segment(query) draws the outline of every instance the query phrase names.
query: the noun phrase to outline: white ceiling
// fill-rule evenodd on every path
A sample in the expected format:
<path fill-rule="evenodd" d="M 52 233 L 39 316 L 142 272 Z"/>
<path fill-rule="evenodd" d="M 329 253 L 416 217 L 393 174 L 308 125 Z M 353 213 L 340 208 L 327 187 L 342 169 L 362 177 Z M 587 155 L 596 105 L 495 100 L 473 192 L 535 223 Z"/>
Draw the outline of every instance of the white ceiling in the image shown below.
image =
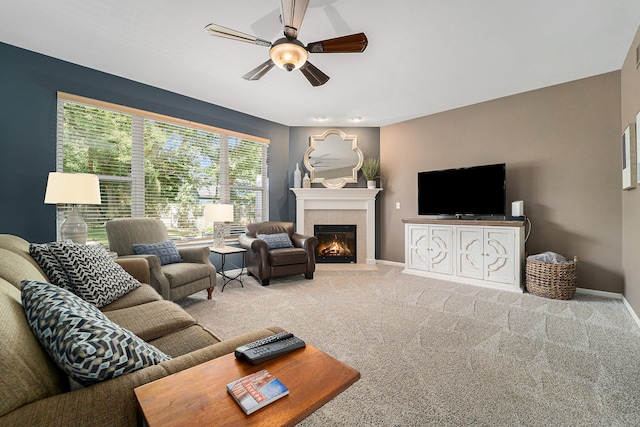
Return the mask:
<path fill-rule="evenodd" d="M 358 54 L 310 54 L 310 62 L 332 78 L 323 86 L 313 88 L 299 71 L 288 73 L 275 67 L 259 81 L 245 81 L 241 76 L 268 59 L 268 48 L 209 35 L 203 28 L 211 22 L 272 41 L 282 37 L 278 0 L 55 0 L 0 0 L 0 41 L 290 126 L 381 126 L 450 109 L 620 69 L 640 21 L 640 1 L 629 0 L 312 0 L 298 36 L 303 44 L 364 31 L 370 41 L 366 52 Z"/>

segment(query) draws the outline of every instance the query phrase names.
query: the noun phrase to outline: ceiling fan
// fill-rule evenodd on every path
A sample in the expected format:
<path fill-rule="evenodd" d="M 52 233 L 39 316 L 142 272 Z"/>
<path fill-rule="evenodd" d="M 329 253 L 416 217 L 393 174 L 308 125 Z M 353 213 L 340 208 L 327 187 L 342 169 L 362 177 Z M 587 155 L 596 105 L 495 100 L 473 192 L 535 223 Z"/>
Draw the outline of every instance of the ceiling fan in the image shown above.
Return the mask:
<path fill-rule="evenodd" d="M 281 17 L 284 28 L 284 37 L 272 42 L 215 24 L 209 24 L 204 28 L 212 35 L 242 41 L 270 48 L 269 59 L 241 77 L 247 80 L 258 80 L 275 66 L 290 72 L 299 69 L 313 86 L 320 86 L 328 81 L 329 77 L 308 61 L 308 53 L 354 53 L 363 52 L 369 44 L 364 32 L 310 43 L 306 47 L 297 39 L 298 33 L 310 0 L 281 0 Z"/>

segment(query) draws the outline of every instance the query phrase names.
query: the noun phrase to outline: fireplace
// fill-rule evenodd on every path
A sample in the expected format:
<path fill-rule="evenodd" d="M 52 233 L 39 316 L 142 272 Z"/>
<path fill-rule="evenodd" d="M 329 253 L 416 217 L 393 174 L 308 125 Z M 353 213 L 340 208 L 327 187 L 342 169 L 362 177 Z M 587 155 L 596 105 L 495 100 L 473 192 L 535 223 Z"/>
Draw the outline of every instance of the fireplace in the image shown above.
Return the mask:
<path fill-rule="evenodd" d="M 316 224 L 314 227 L 314 234 L 318 239 L 318 245 L 316 251 L 316 263 L 356 263 L 356 241 L 356 225 L 322 225 Z"/>

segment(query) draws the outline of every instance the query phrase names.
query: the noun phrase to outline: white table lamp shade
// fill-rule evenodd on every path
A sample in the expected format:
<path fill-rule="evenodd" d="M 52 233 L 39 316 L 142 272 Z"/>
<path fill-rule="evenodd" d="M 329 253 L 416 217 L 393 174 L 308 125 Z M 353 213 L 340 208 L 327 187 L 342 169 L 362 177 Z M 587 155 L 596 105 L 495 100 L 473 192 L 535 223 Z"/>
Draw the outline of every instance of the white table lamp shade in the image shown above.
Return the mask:
<path fill-rule="evenodd" d="M 225 235 L 224 222 L 231 222 L 234 220 L 233 205 L 229 204 L 208 204 L 205 206 L 204 213 L 205 221 L 214 222 L 214 239 L 213 246 L 218 248 L 225 247 Z"/>
<path fill-rule="evenodd" d="M 229 204 L 206 204 L 204 211 L 205 220 L 211 222 L 232 222 L 234 219 L 233 205 Z"/>
<path fill-rule="evenodd" d="M 60 232 L 62 240 L 71 240 L 77 243 L 85 244 L 87 240 L 88 228 L 77 207 L 78 204 L 101 204 L 99 181 L 98 175 L 69 173 L 50 172 L 49 175 L 45 195 L 45 204 L 73 204 L 73 207 L 67 218 L 61 226 Z"/>
<path fill-rule="evenodd" d="M 50 172 L 48 178 L 44 202 L 47 204 L 101 204 L 101 200 L 99 182 L 98 176 L 90 174 L 70 173 Z"/>

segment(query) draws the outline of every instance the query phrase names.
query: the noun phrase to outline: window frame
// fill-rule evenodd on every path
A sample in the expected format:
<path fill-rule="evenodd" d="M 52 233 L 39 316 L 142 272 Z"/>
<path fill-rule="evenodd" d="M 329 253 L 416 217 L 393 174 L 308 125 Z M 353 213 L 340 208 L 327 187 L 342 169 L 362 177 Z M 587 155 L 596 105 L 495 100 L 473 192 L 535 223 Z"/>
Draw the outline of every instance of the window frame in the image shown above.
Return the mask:
<path fill-rule="evenodd" d="M 262 144 L 261 169 L 261 176 L 262 186 L 252 186 L 234 185 L 229 182 L 230 176 L 228 169 L 229 154 L 228 143 L 221 144 L 220 155 L 220 203 L 230 203 L 231 191 L 238 189 L 261 193 L 261 216 L 264 221 L 269 220 L 269 213 L 268 148 L 270 143 L 269 139 L 174 117 L 63 92 L 57 92 L 56 147 L 56 171 L 64 173 L 64 104 L 69 102 L 119 113 L 131 115 L 131 136 L 132 140 L 131 167 L 130 176 L 108 176 L 98 175 L 100 180 L 115 182 L 130 182 L 131 210 L 131 218 L 145 217 L 145 192 L 144 188 L 145 178 L 144 163 L 145 135 L 144 137 L 145 120 L 152 120 L 218 134 L 226 143 L 230 137 Z M 244 226 L 237 224 L 227 225 L 226 239 L 236 239 L 239 234 L 243 232 Z M 56 216 L 58 239 L 60 227 L 70 207 L 57 205 Z M 210 240 L 209 238 L 198 237 L 176 241 L 177 244 L 183 244 L 187 245 Z"/>

